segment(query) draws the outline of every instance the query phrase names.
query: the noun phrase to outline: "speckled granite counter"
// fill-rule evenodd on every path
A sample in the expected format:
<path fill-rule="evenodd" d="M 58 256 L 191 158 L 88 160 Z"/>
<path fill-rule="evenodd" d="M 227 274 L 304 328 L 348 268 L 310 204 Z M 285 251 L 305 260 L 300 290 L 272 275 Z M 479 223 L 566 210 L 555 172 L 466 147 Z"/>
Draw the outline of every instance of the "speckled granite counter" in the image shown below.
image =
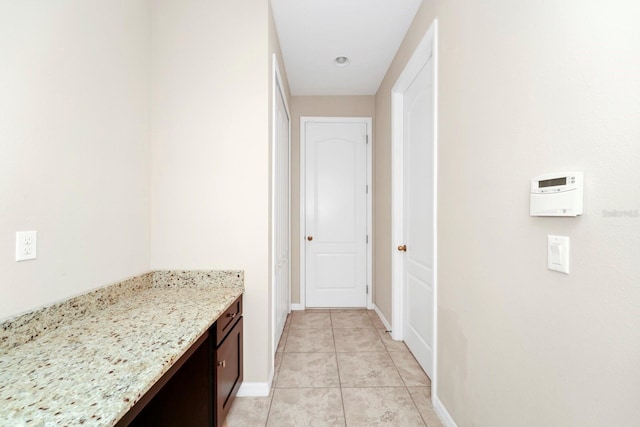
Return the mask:
<path fill-rule="evenodd" d="M 239 271 L 177 272 L 171 271 L 150 273 L 26 315 L 4 322 L 0 339 L 0 426 L 113 426 L 217 319 L 244 290 L 243 273 Z"/>

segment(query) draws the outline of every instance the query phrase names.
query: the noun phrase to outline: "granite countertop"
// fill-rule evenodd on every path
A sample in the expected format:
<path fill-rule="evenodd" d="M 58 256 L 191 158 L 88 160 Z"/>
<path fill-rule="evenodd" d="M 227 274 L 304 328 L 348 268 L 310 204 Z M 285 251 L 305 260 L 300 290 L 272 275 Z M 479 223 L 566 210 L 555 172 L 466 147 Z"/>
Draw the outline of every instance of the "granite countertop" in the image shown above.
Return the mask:
<path fill-rule="evenodd" d="M 0 348 L 0 426 L 110 426 L 115 424 L 190 347 L 217 319 L 244 290 L 241 272 L 232 272 L 226 276 L 237 276 L 237 280 L 204 280 L 183 271 L 180 277 L 173 272 L 162 272 L 154 275 L 148 286 L 139 286 L 122 297 L 84 311 L 81 316 L 52 327 L 23 343 L 14 343 L 11 348 Z"/>

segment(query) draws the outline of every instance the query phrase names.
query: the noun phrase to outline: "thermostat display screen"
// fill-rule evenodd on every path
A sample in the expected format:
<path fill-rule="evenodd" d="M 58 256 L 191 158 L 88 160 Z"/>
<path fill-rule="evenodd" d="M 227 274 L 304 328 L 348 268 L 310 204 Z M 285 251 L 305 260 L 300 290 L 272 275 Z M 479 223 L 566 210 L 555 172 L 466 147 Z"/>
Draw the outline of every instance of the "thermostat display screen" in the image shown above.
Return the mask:
<path fill-rule="evenodd" d="M 549 187 L 553 186 L 566 185 L 567 178 L 565 177 L 561 177 L 563 178 L 557 178 L 539 181 L 539 188 Z"/>

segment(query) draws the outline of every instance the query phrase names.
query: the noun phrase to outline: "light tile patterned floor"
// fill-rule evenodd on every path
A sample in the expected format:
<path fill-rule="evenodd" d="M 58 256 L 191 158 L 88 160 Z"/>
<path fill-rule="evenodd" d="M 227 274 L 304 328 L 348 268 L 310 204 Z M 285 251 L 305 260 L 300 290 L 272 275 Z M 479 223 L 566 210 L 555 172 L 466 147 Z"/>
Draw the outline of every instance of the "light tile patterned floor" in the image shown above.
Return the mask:
<path fill-rule="evenodd" d="M 226 420 L 227 427 L 273 426 L 277 427 L 300 426 L 419 426 L 438 427 L 442 426 L 430 403 L 431 383 L 404 344 L 392 340 L 374 310 L 332 310 L 295 311 L 289 316 L 275 358 L 276 370 L 271 395 L 267 397 L 237 397 Z"/>

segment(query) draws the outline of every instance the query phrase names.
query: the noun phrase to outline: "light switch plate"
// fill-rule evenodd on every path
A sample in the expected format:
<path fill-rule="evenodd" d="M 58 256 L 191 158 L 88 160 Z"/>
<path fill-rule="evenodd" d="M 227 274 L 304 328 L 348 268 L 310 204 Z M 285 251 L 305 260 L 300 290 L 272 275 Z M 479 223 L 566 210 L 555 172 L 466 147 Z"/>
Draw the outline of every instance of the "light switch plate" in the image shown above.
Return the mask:
<path fill-rule="evenodd" d="M 37 258 L 37 231 L 23 231 L 21 232 L 16 232 L 16 261 L 21 261 L 35 259 Z"/>
<path fill-rule="evenodd" d="M 556 236 L 548 235 L 548 269 L 562 273 L 569 274 L 570 237 L 564 236 Z"/>

